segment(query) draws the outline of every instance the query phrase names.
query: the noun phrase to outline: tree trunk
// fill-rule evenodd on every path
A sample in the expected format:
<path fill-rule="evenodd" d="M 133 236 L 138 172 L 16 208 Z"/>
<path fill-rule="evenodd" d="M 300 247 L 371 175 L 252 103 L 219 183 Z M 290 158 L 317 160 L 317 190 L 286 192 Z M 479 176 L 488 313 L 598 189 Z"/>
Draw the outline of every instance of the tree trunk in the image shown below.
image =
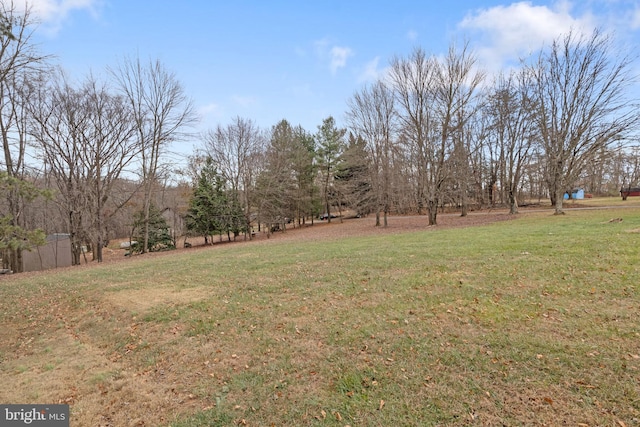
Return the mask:
<path fill-rule="evenodd" d="M 513 215 L 518 213 L 518 205 L 516 196 L 514 191 L 513 190 L 509 190 L 509 194 L 508 195 L 509 199 L 510 211 L 509 213 Z"/>
<path fill-rule="evenodd" d="M 99 232 L 95 250 L 96 252 L 96 258 L 98 262 L 102 262 L 103 260 L 103 240 L 101 234 L 101 232 Z"/>
<path fill-rule="evenodd" d="M 328 201 L 327 201 L 325 206 L 326 210 L 327 218 L 328 223 L 331 223 L 331 218 L 330 205 Z"/>
<path fill-rule="evenodd" d="M 468 203 L 466 195 L 466 188 L 462 188 L 461 203 L 461 217 L 466 217 L 468 214 Z"/>
<path fill-rule="evenodd" d="M 437 225 L 437 215 L 438 201 L 436 200 L 429 200 L 428 203 L 428 212 L 429 226 L 433 226 Z"/>
<path fill-rule="evenodd" d="M 103 222 L 104 224 L 103 215 L 103 202 L 101 190 L 100 180 L 98 176 L 97 185 L 97 210 L 96 214 L 97 218 L 97 240 L 95 244 L 95 252 L 96 258 L 99 263 L 103 262 Z"/>
<path fill-rule="evenodd" d="M 554 215 L 564 215 L 565 213 L 563 210 L 563 192 L 559 186 L 558 186 L 555 191 L 555 201 L 554 205 L 555 209 L 554 211 Z"/>
<path fill-rule="evenodd" d="M 149 229 L 150 213 L 151 191 L 151 184 L 149 181 L 145 189 L 143 212 L 144 219 L 143 226 L 143 245 L 141 251 L 142 255 L 143 254 L 147 253 L 147 249 L 149 240 Z"/>
<path fill-rule="evenodd" d="M 21 250 L 15 250 L 15 256 L 11 258 L 16 261 L 15 262 L 15 270 L 11 269 L 15 272 L 23 272 L 23 251 Z"/>

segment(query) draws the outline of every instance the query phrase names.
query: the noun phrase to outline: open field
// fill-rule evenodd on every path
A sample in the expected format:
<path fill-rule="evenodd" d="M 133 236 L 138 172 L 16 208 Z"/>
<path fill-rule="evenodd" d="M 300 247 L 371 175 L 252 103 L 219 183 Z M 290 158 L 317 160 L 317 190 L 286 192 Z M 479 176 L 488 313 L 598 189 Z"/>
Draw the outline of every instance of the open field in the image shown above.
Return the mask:
<path fill-rule="evenodd" d="M 372 229 L 372 218 L 294 230 L 246 244 L 217 245 L 56 271 L 0 278 L 0 403 L 70 403 L 72 426 L 256 426 L 535 425 L 640 426 L 640 206 L 630 199 L 624 208 L 573 211 L 563 216 L 551 216 L 548 211 L 521 214 L 514 219 L 502 213 L 481 213 L 465 218 L 442 216 L 442 226 L 425 228 L 418 219 L 391 218 L 389 230 Z"/>

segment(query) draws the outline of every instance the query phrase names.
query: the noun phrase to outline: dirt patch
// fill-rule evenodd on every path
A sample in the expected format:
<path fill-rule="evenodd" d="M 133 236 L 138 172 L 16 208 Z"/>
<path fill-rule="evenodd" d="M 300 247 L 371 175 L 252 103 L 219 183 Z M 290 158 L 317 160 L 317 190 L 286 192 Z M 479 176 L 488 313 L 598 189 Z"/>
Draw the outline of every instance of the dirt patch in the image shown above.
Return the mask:
<path fill-rule="evenodd" d="M 202 289 L 157 289 L 159 288 L 149 289 L 142 289 L 122 290 L 112 294 L 106 294 L 105 299 L 117 307 L 124 308 L 132 312 L 143 313 L 156 306 L 169 303 L 176 304 L 198 301 L 206 297 L 206 292 Z"/>

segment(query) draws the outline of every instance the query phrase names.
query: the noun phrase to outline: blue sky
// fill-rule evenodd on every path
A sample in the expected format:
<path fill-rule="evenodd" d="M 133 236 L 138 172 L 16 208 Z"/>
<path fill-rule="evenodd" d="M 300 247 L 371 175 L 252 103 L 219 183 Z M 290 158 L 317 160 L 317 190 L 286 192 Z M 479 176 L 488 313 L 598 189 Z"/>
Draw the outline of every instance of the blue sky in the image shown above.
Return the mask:
<path fill-rule="evenodd" d="M 314 133 L 326 116 L 333 115 L 342 126 L 347 99 L 364 85 L 383 73 L 393 55 L 407 56 L 416 45 L 436 55 L 445 52 L 451 42 L 467 39 L 477 54 L 481 64 L 490 72 L 507 67 L 523 56 L 571 29 L 590 31 L 596 27 L 615 32 L 616 39 L 624 46 L 637 46 L 640 39 L 640 1 L 613 0 L 553 1 L 405 1 L 314 1 L 124 0 L 33 0 L 28 3 L 42 22 L 35 33 L 42 52 L 56 55 L 56 60 L 71 76 L 80 79 L 90 72 L 101 74 L 107 65 L 114 66 L 125 56 L 159 60 L 178 77 L 202 117 L 198 130 L 213 128 L 218 124 L 226 125 L 236 116 L 254 120 L 260 127 L 269 128 L 283 118 Z"/>

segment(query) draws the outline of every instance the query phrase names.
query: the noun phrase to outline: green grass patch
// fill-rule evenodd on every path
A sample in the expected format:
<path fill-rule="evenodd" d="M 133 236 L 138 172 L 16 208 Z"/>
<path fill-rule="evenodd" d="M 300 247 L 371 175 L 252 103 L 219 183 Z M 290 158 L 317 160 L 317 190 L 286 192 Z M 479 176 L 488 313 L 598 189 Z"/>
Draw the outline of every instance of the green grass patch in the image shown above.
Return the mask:
<path fill-rule="evenodd" d="M 572 211 L 567 215 L 525 214 L 512 221 L 471 228 L 432 229 L 419 232 L 312 241 L 272 241 L 256 244 L 222 245 L 214 248 L 150 257 L 138 257 L 122 263 L 36 275 L 22 280 L 18 275 L 0 282 L 0 313 L 7 328 L 0 349 L 3 359 L 2 380 L 19 385 L 0 401 L 26 400 L 34 393 L 53 402 L 73 397 L 78 425 L 99 423 L 88 414 L 114 417 L 119 404 L 141 409 L 131 417 L 156 425 L 187 426 L 232 425 L 518 425 L 541 424 L 633 425 L 640 416 L 640 360 L 638 310 L 640 306 L 640 209 Z M 76 389 L 49 387 L 65 373 Z M 65 366 L 85 366 L 84 372 L 65 372 Z M 54 353 L 55 369 L 47 369 Z M 28 366 L 46 366 L 35 373 Z"/>

